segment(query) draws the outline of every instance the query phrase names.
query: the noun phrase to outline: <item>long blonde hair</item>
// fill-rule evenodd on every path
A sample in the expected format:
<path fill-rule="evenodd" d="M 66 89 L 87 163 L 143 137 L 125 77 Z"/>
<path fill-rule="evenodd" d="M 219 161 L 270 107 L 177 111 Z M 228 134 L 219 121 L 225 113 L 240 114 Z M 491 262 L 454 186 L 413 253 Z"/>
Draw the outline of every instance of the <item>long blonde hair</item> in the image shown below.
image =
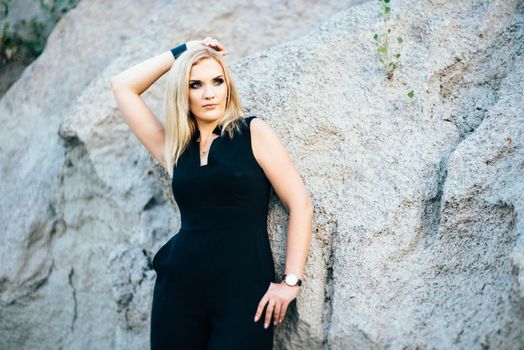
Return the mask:
<path fill-rule="evenodd" d="M 164 159 L 169 175 L 173 176 L 173 168 L 180 156 L 190 144 L 193 135 L 197 130 L 197 126 L 189 107 L 189 79 L 192 66 L 207 58 L 215 59 L 221 66 L 224 72 L 224 78 L 228 91 L 224 115 L 219 124 L 222 128 L 222 136 L 226 131 L 232 139 L 235 129 L 240 130 L 240 123 L 245 117 L 236 87 L 229 70 L 221 55 L 213 49 L 204 46 L 189 49 L 179 56 L 168 72 L 163 105 L 163 109 L 165 133 L 165 140 Z"/>

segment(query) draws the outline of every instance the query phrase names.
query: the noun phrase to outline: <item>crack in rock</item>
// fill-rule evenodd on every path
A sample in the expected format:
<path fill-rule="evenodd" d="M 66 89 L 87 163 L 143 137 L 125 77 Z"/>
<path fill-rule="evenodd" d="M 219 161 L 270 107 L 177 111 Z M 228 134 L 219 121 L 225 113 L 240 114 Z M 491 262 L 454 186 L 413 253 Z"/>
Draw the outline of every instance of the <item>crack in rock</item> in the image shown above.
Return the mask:
<path fill-rule="evenodd" d="M 74 303 L 73 310 L 73 317 L 71 323 L 71 333 L 74 333 L 74 327 L 77 317 L 77 307 L 78 305 L 76 295 L 76 290 L 73 284 L 74 267 L 71 267 L 68 277 L 69 284 L 72 290 L 72 295 Z"/>

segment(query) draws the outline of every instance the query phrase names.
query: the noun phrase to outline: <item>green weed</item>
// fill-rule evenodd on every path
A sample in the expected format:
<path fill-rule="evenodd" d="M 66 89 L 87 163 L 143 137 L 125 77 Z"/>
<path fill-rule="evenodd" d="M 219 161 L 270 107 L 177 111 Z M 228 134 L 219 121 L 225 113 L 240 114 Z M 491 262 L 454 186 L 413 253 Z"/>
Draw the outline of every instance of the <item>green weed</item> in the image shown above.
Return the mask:
<path fill-rule="evenodd" d="M 41 54 L 45 47 L 50 31 L 63 15 L 73 9 L 77 5 L 80 0 L 35 0 L 43 13 L 42 19 L 38 19 L 34 17 L 29 20 L 22 19 L 13 23 L 6 19 L 8 17 L 11 0 L 0 0 L 0 19 L 2 23 L 0 30 L 0 63 L 3 65 L 11 61 L 17 60 L 24 64 L 28 64 Z"/>
<path fill-rule="evenodd" d="M 374 33 L 373 37 L 373 41 L 376 47 L 376 51 L 379 56 L 379 61 L 389 81 L 393 78 L 395 70 L 400 69 L 400 59 L 401 55 L 399 47 L 403 44 L 404 40 L 401 36 L 396 36 L 397 48 L 392 55 L 393 48 L 390 45 L 393 39 L 391 37 L 391 29 L 389 26 L 389 18 L 391 11 L 391 7 L 390 0 L 379 0 L 381 8 L 380 14 L 384 20 L 385 33 Z M 410 98 L 414 98 L 414 91 L 410 90 L 406 95 Z"/>

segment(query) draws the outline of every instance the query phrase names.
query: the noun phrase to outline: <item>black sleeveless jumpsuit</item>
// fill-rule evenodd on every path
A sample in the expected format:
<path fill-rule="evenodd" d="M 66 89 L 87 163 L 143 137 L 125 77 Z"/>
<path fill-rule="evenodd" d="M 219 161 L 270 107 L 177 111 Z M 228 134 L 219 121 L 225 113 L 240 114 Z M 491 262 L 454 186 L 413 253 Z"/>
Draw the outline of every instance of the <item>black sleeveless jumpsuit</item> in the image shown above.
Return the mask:
<path fill-rule="evenodd" d="M 243 119 L 241 132 L 236 131 L 231 140 L 227 133 L 211 142 L 207 165 L 200 166 L 198 131 L 194 135 L 190 146 L 180 157 L 173 171 L 172 190 L 181 214 L 181 229 L 154 255 L 153 264 L 156 275 L 152 304 L 150 338 L 152 350 L 182 349 L 187 350 L 210 349 L 218 350 L 253 349 L 272 349 L 273 339 L 273 323 L 264 329 L 265 307 L 261 318 L 254 323 L 254 316 L 260 300 L 275 277 L 274 263 L 267 231 L 268 204 L 271 185 L 252 153 L 249 124 L 255 115 Z M 220 135 L 218 125 L 213 132 Z"/>

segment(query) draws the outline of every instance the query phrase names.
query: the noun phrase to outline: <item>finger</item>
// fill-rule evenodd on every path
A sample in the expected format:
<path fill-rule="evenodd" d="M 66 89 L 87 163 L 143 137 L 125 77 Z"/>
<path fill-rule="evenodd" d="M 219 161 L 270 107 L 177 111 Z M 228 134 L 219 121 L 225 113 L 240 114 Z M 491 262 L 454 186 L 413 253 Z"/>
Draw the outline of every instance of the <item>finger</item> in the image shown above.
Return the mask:
<path fill-rule="evenodd" d="M 222 45 L 218 40 L 214 39 L 210 39 L 208 42 L 211 46 L 216 47 L 222 49 L 223 49 L 223 46 Z"/>
<path fill-rule="evenodd" d="M 208 46 L 212 46 L 215 40 L 210 37 L 207 37 L 202 41 L 203 45 Z"/>
<path fill-rule="evenodd" d="M 213 49 L 218 52 L 223 53 L 223 47 L 221 46 L 219 46 L 210 42 L 203 45 L 206 46 L 207 46 Z"/>
<path fill-rule="evenodd" d="M 279 322 L 279 318 L 280 312 L 282 305 L 282 303 L 281 302 L 277 302 L 275 306 L 274 313 L 273 315 L 274 325 L 277 325 Z"/>
<path fill-rule="evenodd" d="M 259 320 L 262 312 L 268 300 L 267 294 L 266 296 L 265 294 L 259 303 L 256 312 L 254 322 L 255 320 L 255 322 Z"/>
<path fill-rule="evenodd" d="M 219 52 L 222 52 L 224 50 L 222 46 L 215 44 L 211 43 L 209 46 L 215 50 Z"/>
<path fill-rule="evenodd" d="M 283 303 L 283 304 L 280 311 L 279 319 L 279 323 L 282 323 L 286 313 L 288 305 L 288 303 Z"/>
<path fill-rule="evenodd" d="M 267 328 L 271 320 L 271 318 L 273 311 L 275 303 L 274 299 L 271 299 L 266 310 L 265 319 L 264 328 Z"/>
<path fill-rule="evenodd" d="M 215 39 L 213 39 L 209 37 L 208 37 L 202 41 L 202 42 L 204 46 L 208 46 L 214 49 L 219 52 L 220 52 L 224 55 L 228 54 L 230 52 L 227 52 L 221 44 Z"/>
<path fill-rule="evenodd" d="M 213 43 L 214 45 L 215 46 L 221 50 L 225 50 L 224 49 L 223 45 L 219 43 L 219 42 L 215 40 Z"/>

